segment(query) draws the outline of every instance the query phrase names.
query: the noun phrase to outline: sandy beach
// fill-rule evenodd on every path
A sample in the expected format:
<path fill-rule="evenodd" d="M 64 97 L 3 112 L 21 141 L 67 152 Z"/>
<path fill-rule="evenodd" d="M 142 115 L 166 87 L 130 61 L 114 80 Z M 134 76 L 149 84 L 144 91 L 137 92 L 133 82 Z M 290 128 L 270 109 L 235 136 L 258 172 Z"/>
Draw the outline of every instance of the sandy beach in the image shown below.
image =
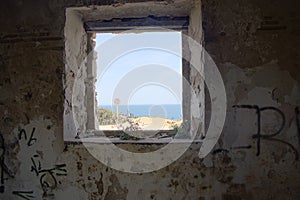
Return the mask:
<path fill-rule="evenodd" d="M 138 129 L 139 130 L 170 130 L 174 129 L 175 126 L 180 126 L 182 122 L 182 120 L 174 120 L 158 117 L 139 117 L 135 118 L 128 118 L 131 122 L 132 123 L 126 122 L 120 124 L 102 125 L 99 126 L 100 131 L 101 130 L 123 130 L 127 128 L 128 127 L 132 126 Z"/>

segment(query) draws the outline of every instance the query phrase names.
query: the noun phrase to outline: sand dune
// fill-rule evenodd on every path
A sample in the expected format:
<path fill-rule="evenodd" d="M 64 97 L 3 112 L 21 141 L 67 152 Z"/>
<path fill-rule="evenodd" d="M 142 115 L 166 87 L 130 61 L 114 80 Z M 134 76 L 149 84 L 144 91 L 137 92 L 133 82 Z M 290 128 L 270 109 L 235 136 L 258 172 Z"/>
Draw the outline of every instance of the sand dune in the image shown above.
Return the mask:
<path fill-rule="evenodd" d="M 130 127 L 136 128 L 139 130 L 170 130 L 174 129 L 174 126 L 180 126 L 180 125 L 182 122 L 182 120 L 172 120 L 159 117 L 140 117 L 136 118 L 130 118 L 128 119 L 132 122 L 125 122 L 121 124 L 101 125 L 99 127 L 100 130 L 122 130 L 126 128 L 132 126 Z"/>

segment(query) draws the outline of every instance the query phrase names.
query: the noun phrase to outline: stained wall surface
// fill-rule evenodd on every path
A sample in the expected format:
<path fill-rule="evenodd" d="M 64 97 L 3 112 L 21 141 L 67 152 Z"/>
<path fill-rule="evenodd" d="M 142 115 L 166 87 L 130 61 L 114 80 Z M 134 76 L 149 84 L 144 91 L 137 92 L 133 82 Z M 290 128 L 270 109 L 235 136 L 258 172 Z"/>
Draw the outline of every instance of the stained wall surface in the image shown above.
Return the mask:
<path fill-rule="evenodd" d="M 227 94 L 227 115 L 224 129 L 213 151 L 205 159 L 199 159 L 198 152 L 201 144 L 195 143 L 174 163 L 158 171 L 142 174 L 130 174 L 114 170 L 104 165 L 93 157 L 81 143 L 63 143 L 63 119 L 65 103 L 64 78 L 75 76 L 73 70 L 65 71 L 65 34 L 66 14 L 64 9 L 68 6 L 84 6 L 86 2 L 76 1 L 33 1 L 11 0 L 2 3 L 0 9 L 0 135 L 0 179 L 0 199 L 146 199 L 299 199 L 300 174 L 299 170 L 300 130 L 300 95 L 299 84 L 300 78 L 299 61 L 300 31 L 299 2 L 295 0 L 280 1 L 236 0 L 203 0 L 202 5 L 204 47 L 217 64 L 223 78 Z M 144 151 L 156 148 L 159 144 L 122 144 L 121 147 L 134 151 Z M 134 4 L 143 1 L 95 1 L 96 4 L 105 4 L 109 9 L 125 4 L 134 9 Z M 172 1 L 154 1 L 150 4 L 172 5 Z M 209 102 L 206 107 L 209 114 Z"/>

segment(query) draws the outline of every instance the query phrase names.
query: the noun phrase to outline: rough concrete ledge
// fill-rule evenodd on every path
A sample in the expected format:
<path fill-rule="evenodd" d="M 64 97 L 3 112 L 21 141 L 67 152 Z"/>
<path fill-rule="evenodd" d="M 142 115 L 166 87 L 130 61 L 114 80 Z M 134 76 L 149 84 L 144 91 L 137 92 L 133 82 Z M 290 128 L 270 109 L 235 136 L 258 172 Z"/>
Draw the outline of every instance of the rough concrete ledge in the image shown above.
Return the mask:
<path fill-rule="evenodd" d="M 157 138 L 153 138 L 137 140 L 123 140 L 119 138 L 98 137 L 87 137 L 89 138 L 73 139 L 69 139 L 65 140 L 65 144 L 73 144 L 90 143 L 109 144 L 109 143 L 120 144 L 165 144 L 170 143 L 175 144 L 190 143 L 194 143 L 196 144 L 204 142 L 202 141 L 204 140 L 194 139 L 196 140 L 182 139 L 173 139 L 169 137 L 167 138 L 163 138 L 159 139 Z"/>

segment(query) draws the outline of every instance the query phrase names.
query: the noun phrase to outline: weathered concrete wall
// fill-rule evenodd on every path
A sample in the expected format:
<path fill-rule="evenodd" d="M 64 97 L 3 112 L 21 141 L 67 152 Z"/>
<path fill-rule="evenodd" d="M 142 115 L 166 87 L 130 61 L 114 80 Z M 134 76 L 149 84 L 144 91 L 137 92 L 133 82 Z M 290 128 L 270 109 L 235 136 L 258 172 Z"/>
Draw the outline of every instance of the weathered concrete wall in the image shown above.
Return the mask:
<path fill-rule="evenodd" d="M 43 190 L 37 190 L 35 188 L 40 187 L 39 178 L 33 170 L 31 173 L 31 158 L 42 159 L 44 164 L 49 167 L 54 165 L 57 158 L 63 150 L 63 104 L 64 42 L 64 28 L 65 18 L 64 5 L 58 1 L 41 1 L 37 2 L 33 1 L 4 1 L 1 5 L 1 13 L 0 22 L 1 26 L 0 53 L 1 57 L 0 76 L 0 90 L 1 95 L 0 112 L 0 127 L 1 137 L 0 141 L 1 159 L 1 168 L 0 185 L 1 199 L 15 199 L 19 198 L 12 191 L 35 191 L 34 197 L 40 195 Z M 49 172 L 45 178 L 49 179 Z"/>
<path fill-rule="evenodd" d="M 87 72 L 86 68 L 87 58 L 87 34 L 84 29 L 82 20 L 81 15 L 71 10 L 66 9 L 66 13 L 65 36 L 65 61 L 66 65 L 65 67 L 65 71 L 64 90 L 65 94 L 64 129 L 64 134 L 65 138 L 75 137 L 77 133 L 85 132 L 86 128 L 87 115 L 86 98 L 86 86 L 85 82 L 87 78 Z"/>
<path fill-rule="evenodd" d="M 251 199 L 297 199 L 300 195 L 298 190 L 299 184 L 299 163 L 298 158 L 299 144 L 299 124 L 297 111 L 299 104 L 299 59 L 299 17 L 296 13 L 300 3 L 296 1 L 275 2 L 271 1 L 236 1 L 203 1 L 203 7 L 205 48 L 213 58 L 220 70 L 225 83 L 228 109 L 226 122 L 222 137 L 218 142 L 215 158 L 223 159 L 227 157 L 231 159 L 231 168 L 223 167 L 224 173 L 232 172 L 231 178 L 223 179 L 224 198 Z"/>
<path fill-rule="evenodd" d="M 63 144 L 63 111 L 64 99 L 63 76 L 69 76 L 73 74 L 63 74 L 65 68 L 64 55 L 64 43 L 65 11 L 63 1 L 12 1 L 2 2 L 0 16 L 1 33 L 0 38 L 0 131 L 4 141 L 0 137 L 1 165 L 0 199 L 21 199 L 20 194 L 31 199 L 73 199 L 299 199 L 300 172 L 298 154 L 299 150 L 300 118 L 299 107 L 300 103 L 299 86 L 299 18 L 297 14 L 300 7 L 297 0 L 280 1 L 226 0 L 227 1 L 204 0 L 202 5 L 205 48 L 215 60 L 222 74 L 226 87 L 228 102 L 228 113 L 224 131 L 215 149 L 207 158 L 200 160 L 197 155 L 200 144 L 195 144 L 178 160 L 169 166 L 156 172 L 145 174 L 127 174 L 110 169 L 92 157 L 82 144 Z M 125 144 L 122 146 L 138 152 L 153 148 L 157 145 L 134 145 Z M 261 116 L 260 124 L 256 119 Z"/>
<path fill-rule="evenodd" d="M 189 81 L 191 86 L 190 85 L 192 92 L 191 99 L 196 98 L 196 102 L 192 101 L 191 106 L 191 132 L 194 133 L 196 132 L 198 136 L 202 137 L 204 135 L 205 105 L 204 100 L 205 102 L 204 91 L 204 72 L 203 67 L 204 69 L 203 62 L 203 50 L 201 45 L 203 44 L 202 16 L 201 3 L 199 0 L 195 5 L 190 12 L 190 20 L 189 25 L 188 36 L 193 40 L 188 40 L 189 45 L 190 57 L 190 77 Z"/>

